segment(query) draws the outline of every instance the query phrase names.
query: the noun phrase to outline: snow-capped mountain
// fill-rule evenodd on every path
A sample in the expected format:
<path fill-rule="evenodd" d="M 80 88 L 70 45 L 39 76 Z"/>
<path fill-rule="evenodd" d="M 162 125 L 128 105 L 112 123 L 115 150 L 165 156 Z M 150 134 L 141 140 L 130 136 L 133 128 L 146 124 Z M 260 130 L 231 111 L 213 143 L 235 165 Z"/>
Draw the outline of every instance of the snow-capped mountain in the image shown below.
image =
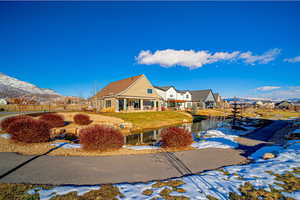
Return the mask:
<path fill-rule="evenodd" d="M 12 77 L 6 75 L 2 73 L 0 73 L 0 96 L 1 98 L 12 97 L 17 97 L 27 95 L 29 95 L 41 97 L 57 97 L 62 96 L 53 90 L 49 89 L 40 88 L 30 83 L 22 81 Z"/>

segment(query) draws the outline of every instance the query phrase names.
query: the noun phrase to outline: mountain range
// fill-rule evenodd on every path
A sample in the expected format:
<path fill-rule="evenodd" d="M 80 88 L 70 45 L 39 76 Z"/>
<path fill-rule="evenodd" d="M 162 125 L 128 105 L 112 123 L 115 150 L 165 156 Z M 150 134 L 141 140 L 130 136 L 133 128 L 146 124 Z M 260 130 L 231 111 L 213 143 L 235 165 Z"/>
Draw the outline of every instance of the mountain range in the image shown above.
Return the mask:
<path fill-rule="evenodd" d="M 47 99 L 48 100 L 52 98 L 57 98 L 62 96 L 53 90 L 49 89 L 41 88 L 33 84 L 23 81 L 17 79 L 9 76 L 2 73 L 0 73 L 0 98 L 13 98 L 27 96 L 38 98 L 39 100 L 43 100 Z"/>

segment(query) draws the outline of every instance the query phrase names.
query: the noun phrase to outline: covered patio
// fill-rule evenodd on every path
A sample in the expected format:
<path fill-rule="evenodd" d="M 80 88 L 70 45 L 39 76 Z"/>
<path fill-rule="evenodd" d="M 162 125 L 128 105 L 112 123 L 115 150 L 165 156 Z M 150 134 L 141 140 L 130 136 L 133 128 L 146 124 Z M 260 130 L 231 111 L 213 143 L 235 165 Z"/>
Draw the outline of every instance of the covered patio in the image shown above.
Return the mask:
<path fill-rule="evenodd" d="M 117 99 L 117 107 L 116 111 L 144 111 L 151 110 L 155 111 L 160 109 L 159 102 L 157 99 L 137 98 L 131 97 L 133 98 L 122 98 L 122 97 Z"/>
<path fill-rule="evenodd" d="M 184 108 L 184 103 L 187 101 L 183 100 L 180 100 L 171 99 L 167 100 L 167 108 L 174 108 L 179 109 Z"/>

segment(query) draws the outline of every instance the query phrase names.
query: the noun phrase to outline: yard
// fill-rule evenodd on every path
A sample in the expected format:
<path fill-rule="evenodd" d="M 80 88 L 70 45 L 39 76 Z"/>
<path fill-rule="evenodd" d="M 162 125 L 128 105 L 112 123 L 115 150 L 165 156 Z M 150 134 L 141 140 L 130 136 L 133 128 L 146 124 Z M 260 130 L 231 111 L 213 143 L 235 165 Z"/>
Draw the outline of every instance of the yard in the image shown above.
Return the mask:
<path fill-rule="evenodd" d="M 272 109 L 260 109 L 252 108 L 248 108 L 246 109 L 242 109 L 240 114 L 244 117 L 254 118 L 258 117 L 264 119 L 272 119 L 281 120 L 300 117 L 300 113 L 298 112 L 286 110 Z M 232 109 L 205 109 L 201 110 L 197 110 L 197 115 L 211 116 L 222 116 L 220 117 L 232 115 L 231 110 Z"/>
<path fill-rule="evenodd" d="M 101 116 L 102 115 L 119 118 L 125 121 L 125 122 L 129 122 L 133 124 L 133 128 L 132 131 L 135 132 L 148 129 L 153 129 L 161 127 L 173 125 L 192 121 L 192 116 L 184 112 L 137 112 L 135 113 L 101 113 Z"/>

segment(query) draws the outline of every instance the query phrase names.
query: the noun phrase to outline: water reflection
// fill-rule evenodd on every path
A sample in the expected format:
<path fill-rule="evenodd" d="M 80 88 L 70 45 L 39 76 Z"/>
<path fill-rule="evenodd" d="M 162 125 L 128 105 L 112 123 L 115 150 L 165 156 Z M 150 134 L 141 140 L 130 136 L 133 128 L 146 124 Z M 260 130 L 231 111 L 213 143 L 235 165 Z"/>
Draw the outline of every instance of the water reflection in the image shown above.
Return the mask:
<path fill-rule="evenodd" d="M 125 144 L 130 145 L 154 144 L 160 141 L 160 134 L 162 130 L 162 128 L 158 129 L 141 133 L 130 135 L 125 137 Z M 188 130 L 194 134 L 202 134 L 200 133 L 210 129 L 214 129 L 217 128 L 219 123 L 224 121 L 224 119 L 216 118 L 211 118 L 207 119 L 191 123 L 190 123 L 179 125 L 179 127 L 182 127 Z"/>

